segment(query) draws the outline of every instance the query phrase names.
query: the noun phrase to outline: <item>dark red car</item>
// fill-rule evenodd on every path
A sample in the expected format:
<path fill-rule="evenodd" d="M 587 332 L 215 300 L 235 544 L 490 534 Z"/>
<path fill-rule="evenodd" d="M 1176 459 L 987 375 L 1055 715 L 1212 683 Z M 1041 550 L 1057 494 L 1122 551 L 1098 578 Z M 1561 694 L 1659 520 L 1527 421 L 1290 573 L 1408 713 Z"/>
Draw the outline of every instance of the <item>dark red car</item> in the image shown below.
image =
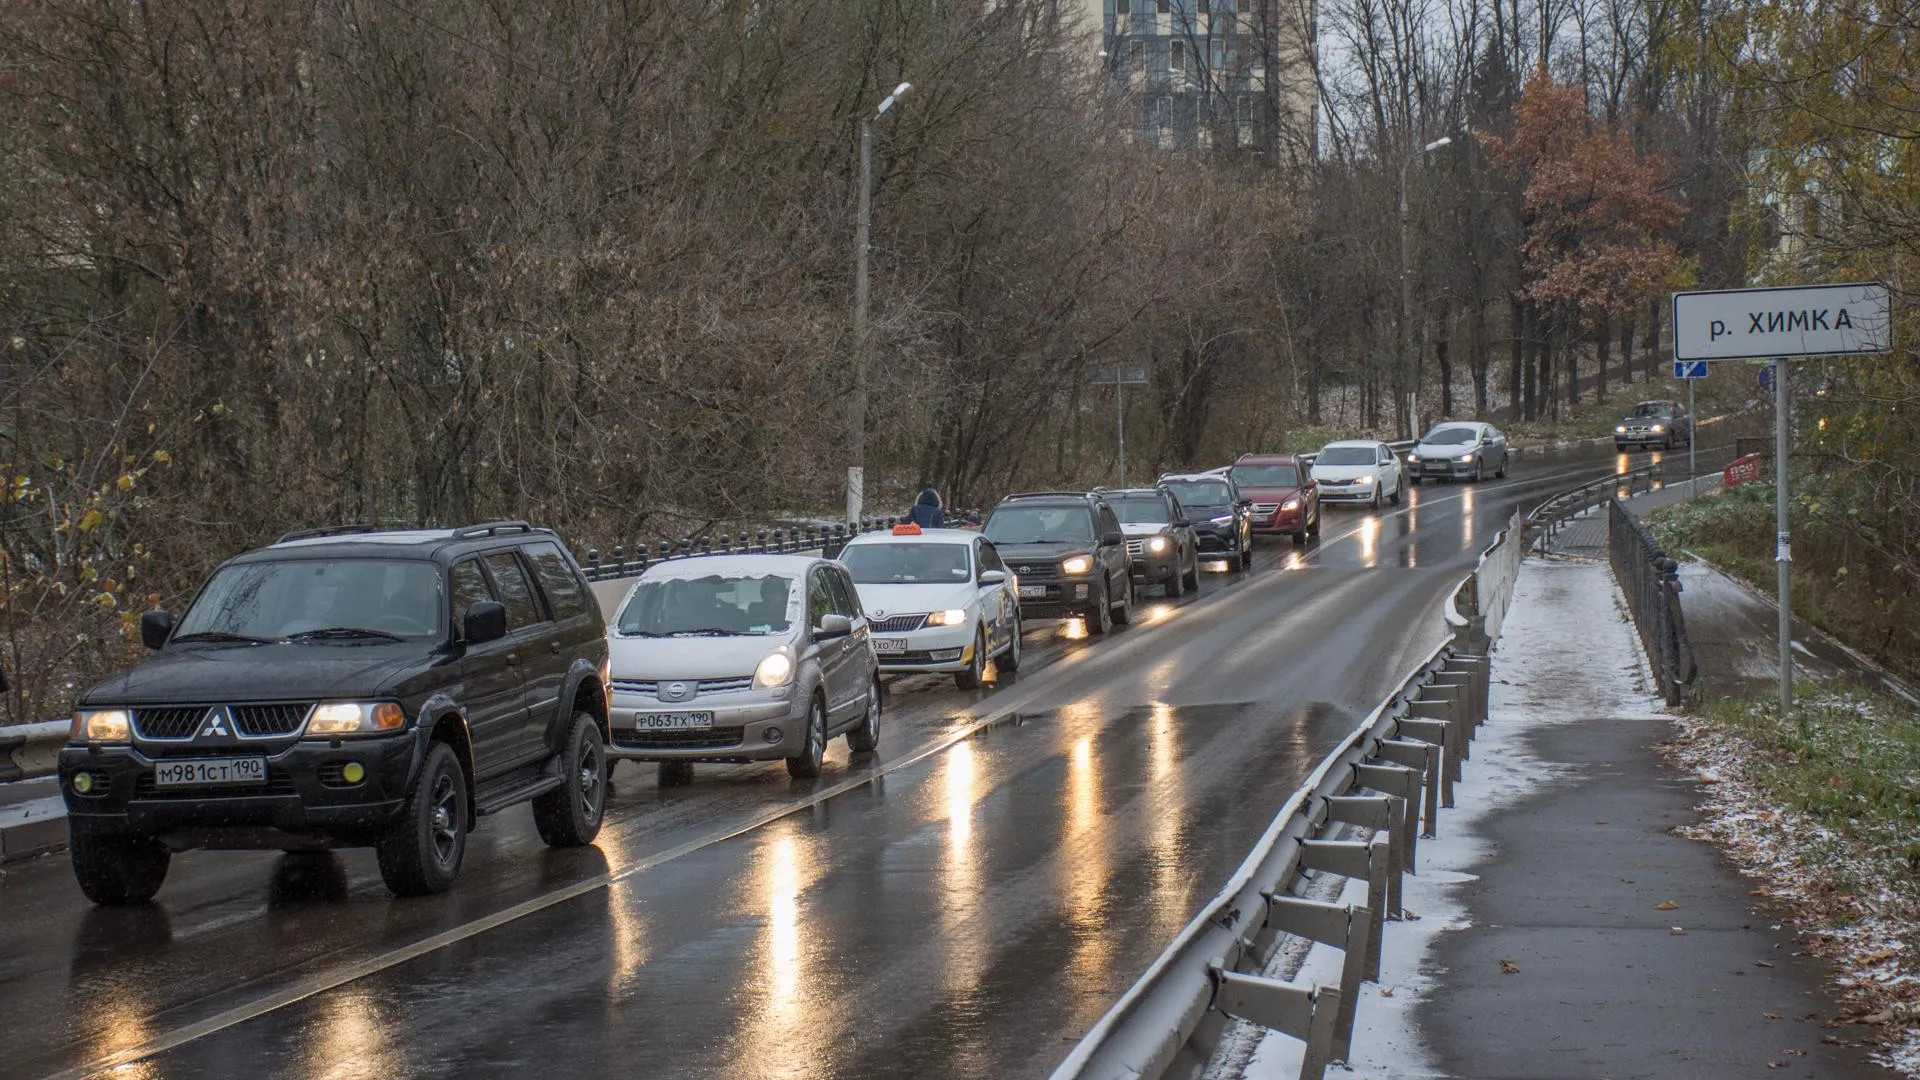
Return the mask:
<path fill-rule="evenodd" d="M 1243 454 L 1229 469 L 1243 496 L 1254 501 L 1252 529 L 1257 534 L 1290 534 L 1296 544 L 1303 544 L 1308 537 L 1319 537 L 1321 521 L 1319 490 L 1316 482 L 1311 479 L 1306 464 L 1290 454 Z"/>

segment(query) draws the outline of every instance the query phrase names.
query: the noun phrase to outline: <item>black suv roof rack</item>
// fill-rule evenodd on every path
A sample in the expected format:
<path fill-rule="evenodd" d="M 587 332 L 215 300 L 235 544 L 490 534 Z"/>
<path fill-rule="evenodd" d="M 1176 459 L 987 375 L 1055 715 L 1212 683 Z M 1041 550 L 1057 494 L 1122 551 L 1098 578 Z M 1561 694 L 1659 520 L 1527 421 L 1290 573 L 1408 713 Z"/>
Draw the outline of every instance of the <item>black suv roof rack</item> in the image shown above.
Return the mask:
<path fill-rule="evenodd" d="M 529 533 L 535 531 L 535 527 L 524 520 L 501 520 L 462 527 L 454 530 L 452 535 L 456 539 L 465 539 L 482 536 L 493 536 L 505 532 L 518 532 Z"/>
<path fill-rule="evenodd" d="M 1015 493 L 1007 495 L 1004 499 L 1038 498 L 1042 497 L 1086 499 L 1100 494 L 1099 489 L 1090 491 L 1039 491 Z"/>
<path fill-rule="evenodd" d="M 377 532 L 382 530 L 381 526 L 369 524 L 346 524 L 311 528 L 291 531 L 279 537 L 274 543 L 285 543 L 290 541 L 340 535 Z"/>

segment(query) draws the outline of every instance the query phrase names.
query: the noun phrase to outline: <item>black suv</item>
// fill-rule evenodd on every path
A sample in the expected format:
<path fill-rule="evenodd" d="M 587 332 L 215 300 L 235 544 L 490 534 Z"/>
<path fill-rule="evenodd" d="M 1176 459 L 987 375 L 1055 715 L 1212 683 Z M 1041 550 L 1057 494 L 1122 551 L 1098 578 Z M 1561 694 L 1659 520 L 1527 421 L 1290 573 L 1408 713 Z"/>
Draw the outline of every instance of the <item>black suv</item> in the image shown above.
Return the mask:
<path fill-rule="evenodd" d="M 1115 624 L 1131 622 L 1133 595 L 1131 570 L 1122 528 L 1113 510 L 1100 494 L 1080 492 L 1044 492 L 1009 495 L 989 514 L 983 530 L 1017 578 L 1022 613 L 1085 618 L 1088 631 L 1103 635 Z"/>
<path fill-rule="evenodd" d="M 1177 499 L 1165 488 L 1103 489 L 1096 489 L 1106 500 L 1122 524 L 1135 587 L 1159 585 L 1167 598 L 1179 597 L 1189 589 L 1198 589 L 1198 555 L 1194 530 Z"/>
<path fill-rule="evenodd" d="M 1253 564 L 1253 501 L 1242 495 L 1237 483 L 1224 471 L 1196 474 L 1167 474 L 1157 480 L 1157 486 L 1172 492 L 1190 518 L 1201 555 L 1227 559 L 1232 566 L 1245 570 Z"/>
<path fill-rule="evenodd" d="M 565 544 L 553 532 L 517 521 L 455 529 L 385 532 L 361 526 L 300 531 L 222 564 L 206 582 L 177 624 L 165 610 L 145 613 L 141 638 L 156 655 L 93 688 L 83 697 L 58 769 L 69 818 L 71 862 L 84 894 L 97 904 L 142 903 L 159 891 L 173 852 L 194 848 L 304 849 L 372 845 L 385 883 L 398 895 L 429 894 L 451 886 L 476 817 L 531 800 L 538 833 L 551 846 L 588 845 L 599 831 L 605 808 L 608 644 L 601 610 Z"/>

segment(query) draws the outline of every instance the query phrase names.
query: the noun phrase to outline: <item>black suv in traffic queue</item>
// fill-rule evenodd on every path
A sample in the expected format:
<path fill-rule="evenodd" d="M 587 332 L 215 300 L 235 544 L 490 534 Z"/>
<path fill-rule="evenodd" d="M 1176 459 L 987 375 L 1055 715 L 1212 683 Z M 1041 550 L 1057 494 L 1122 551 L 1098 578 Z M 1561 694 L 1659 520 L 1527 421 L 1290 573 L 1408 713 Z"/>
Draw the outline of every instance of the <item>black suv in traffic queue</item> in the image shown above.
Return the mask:
<path fill-rule="evenodd" d="M 1241 494 L 1238 484 L 1224 471 L 1196 474 L 1167 474 L 1159 478 L 1156 485 L 1171 492 L 1190 517 L 1201 557 L 1225 558 L 1234 568 L 1251 568 L 1253 552 L 1253 502 Z"/>
<path fill-rule="evenodd" d="M 1198 548 L 1193 527 L 1176 497 L 1165 488 L 1096 489 L 1114 511 L 1124 532 L 1134 588 L 1159 586 L 1168 598 L 1179 597 L 1189 589 L 1198 589 Z"/>
<path fill-rule="evenodd" d="M 476 818 L 531 800 L 537 832 L 550 846 L 585 846 L 599 831 L 605 808 L 608 650 L 604 618 L 570 551 L 555 533 L 519 521 L 454 529 L 382 531 L 360 526 L 300 531 L 222 564 L 202 587 L 177 624 L 165 610 L 145 613 L 140 633 L 154 655 L 86 692 L 57 765 L 69 821 L 71 862 L 84 894 L 96 903 L 142 903 L 159 891 L 174 851 L 196 848 L 308 849 L 372 845 L 386 886 L 400 896 L 439 892 L 453 884 Z"/>
<path fill-rule="evenodd" d="M 1133 602 L 1132 575 L 1122 527 L 1103 496 L 1089 492 L 1040 492 L 1011 495 L 1002 500 L 985 520 L 984 533 L 1017 577 L 1019 602 L 1023 615 L 1084 617 L 1088 631 L 1103 635 L 1116 623 L 1123 625 L 1131 621 Z"/>

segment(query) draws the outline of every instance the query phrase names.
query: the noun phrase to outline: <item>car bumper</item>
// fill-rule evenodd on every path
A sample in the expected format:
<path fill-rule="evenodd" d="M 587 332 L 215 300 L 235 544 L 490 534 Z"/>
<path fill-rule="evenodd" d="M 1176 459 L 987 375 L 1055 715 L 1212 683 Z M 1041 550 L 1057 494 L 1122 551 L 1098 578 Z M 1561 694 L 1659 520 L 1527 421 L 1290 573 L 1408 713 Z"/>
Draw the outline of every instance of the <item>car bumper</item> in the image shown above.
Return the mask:
<path fill-rule="evenodd" d="M 1135 583 L 1152 584 L 1165 581 L 1180 572 L 1173 552 L 1162 554 L 1146 554 L 1131 556 L 1130 567 L 1130 576 Z"/>
<path fill-rule="evenodd" d="M 1291 511 L 1282 510 L 1267 518 L 1254 520 L 1251 530 L 1258 534 L 1275 534 L 1296 533 L 1305 529 L 1306 525 L 1304 508 Z"/>
<path fill-rule="evenodd" d="M 1363 485 L 1329 487 L 1323 481 L 1320 490 L 1320 499 L 1323 504 L 1329 502 L 1371 502 L 1375 496 L 1377 485 Z"/>
<path fill-rule="evenodd" d="M 1068 618 L 1077 617 L 1093 612 L 1098 595 L 1093 581 L 1085 578 L 1070 578 L 1056 581 L 1036 582 L 1022 580 L 1020 584 L 1019 604 L 1023 614 L 1047 618 Z"/>
<path fill-rule="evenodd" d="M 1641 445 L 1645 446 L 1665 444 L 1670 438 L 1677 437 L 1679 433 L 1663 433 L 1656 434 L 1650 433 L 1615 434 L 1614 439 L 1616 446 L 1628 446 Z"/>
<path fill-rule="evenodd" d="M 609 757 L 633 760 L 695 760 L 746 761 L 785 758 L 802 752 L 809 700 L 789 686 L 781 698 L 764 691 L 737 691 L 740 700 L 726 701 L 722 695 L 669 704 L 650 697 L 615 692 L 609 714 L 611 741 L 607 749 Z M 708 728 L 640 729 L 636 717 L 641 714 L 684 714 L 711 713 L 711 724 Z"/>
<path fill-rule="evenodd" d="M 1237 553 L 1241 550 L 1237 533 L 1229 531 L 1196 530 L 1195 537 L 1198 554 L 1203 558 L 1210 556 L 1219 556 Z"/>
<path fill-rule="evenodd" d="M 263 785 L 157 787 L 153 771 L 160 762 L 179 759 L 152 748 L 71 746 L 60 751 L 58 769 L 71 829 L 77 834 L 157 837 L 177 848 L 208 847 L 256 848 L 349 846 L 371 842 L 404 802 L 427 745 L 425 731 L 334 742 L 306 741 L 206 756 L 266 758 L 267 780 Z M 347 784 L 339 771 L 350 762 L 365 768 L 364 779 Z M 93 791 L 84 796 L 74 791 L 73 778 L 82 771 L 91 775 Z"/>
<path fill-rule="evenodd" d="M 971 620 L 964 626 L 929 628 L 906 634 L 874 634 L 873 639 L 877 659 L 883 673 L 931 673 L 960 671 L 972 663 L 971 650 L 978 632 L 978 626 Z M 896 641 L 900 643 L 899 651 L 883 651 L 883 642 Z"/>
<path fill-rule="evenodd" d="M 1474 461 L 1462 462 L 1447 459 L 1446 461 L 1423 461 L 1410 468 L 1411 474 L 1422 479 L 1434 478 L 1439 479 L 1467 478 L 1476 475 L 1477 465 Z"/>

